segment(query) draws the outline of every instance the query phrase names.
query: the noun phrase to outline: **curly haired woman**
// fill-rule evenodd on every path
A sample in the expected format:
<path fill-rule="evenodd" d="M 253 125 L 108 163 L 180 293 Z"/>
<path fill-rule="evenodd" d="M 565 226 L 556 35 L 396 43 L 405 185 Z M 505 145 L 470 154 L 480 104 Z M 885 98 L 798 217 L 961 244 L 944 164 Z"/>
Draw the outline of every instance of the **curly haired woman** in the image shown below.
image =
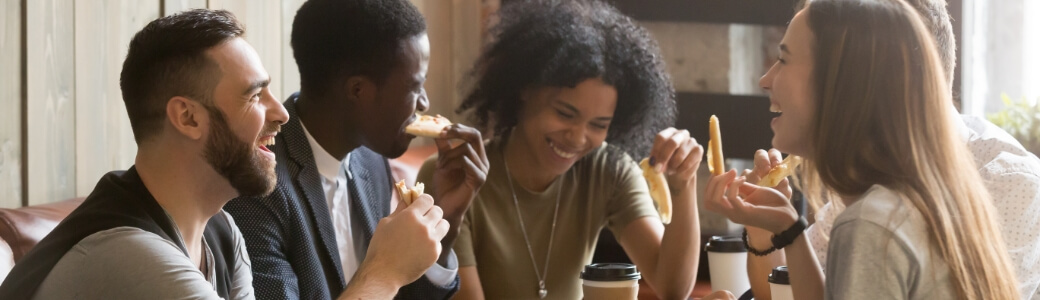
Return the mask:
<path fill-rule="evenodd" d="M 664 299 L 686 299 L 694 287 L 699 251 L 699 223 L 696 202 L 696 175 L 704 149 L 685 131 L 667 127 L 674 122 L 676 111 L 673 89 L 656 44 L 645 30 L 607 4 L 596 1 L 518 1 L 502 7 L 499 23 L 491 30 L 495 40 L 486 47 L 472 71 L 473 86 L 457 112 L 470 114 L 477 126 L 492 133 L 486 148 L 491 167 L 486 181 L 465 217 L 455 246 L 460 262 L 461 289 L 456 299 L 580 299 L 582 295 L 580 273 L 591 260 L 600 230 L 605 226 L 612 231 L 653 290 Z M 672 223 L 664 225 L 656 212 L 637 160 L 648 156 L 654 167 L 665 174 L 674 202 Z M 419 181 L 436 184 L 438 179 L 453 176 L 449 171 L 434 173 L 436 158 L 430 158 L 419 173 Z"/>

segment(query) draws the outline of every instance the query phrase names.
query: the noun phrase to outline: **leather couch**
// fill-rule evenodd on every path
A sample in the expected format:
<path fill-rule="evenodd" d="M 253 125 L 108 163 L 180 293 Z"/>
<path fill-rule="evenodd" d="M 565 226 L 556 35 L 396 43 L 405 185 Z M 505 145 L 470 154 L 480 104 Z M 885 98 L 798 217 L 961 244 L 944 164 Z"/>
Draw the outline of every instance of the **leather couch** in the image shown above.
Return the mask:
<path fill-rule="evenodd" d="M 73 210 L 83 202 L 84 198 L 75 198 L 57 202 L 13 209 L 0 209 L 0 278 L 4 278 L 16 262 L 23 256 L 43 238 L 62 220 Z"/>
<path fill-rule="evenodd" d="M 14 264 L 52 230 L 73 210 L 83 202 L 84 198 L 75 198 L 58 202 L 11 209 L 7 208 L 0 208 L 0 282 L 9 273 Z M 425 146 L 413 147 L 401 157 L 390 161 L 391 170 L 395 178 L 404 179 L 411 185 L 413 184 L 419 168 L 427 157 L 436 152 L 436 146 Z"/>

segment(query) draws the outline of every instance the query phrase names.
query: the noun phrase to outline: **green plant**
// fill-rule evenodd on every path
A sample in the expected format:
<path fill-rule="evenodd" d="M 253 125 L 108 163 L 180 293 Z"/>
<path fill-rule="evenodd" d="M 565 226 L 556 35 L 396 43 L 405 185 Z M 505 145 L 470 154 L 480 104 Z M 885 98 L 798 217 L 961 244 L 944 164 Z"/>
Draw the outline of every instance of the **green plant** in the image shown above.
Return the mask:
<path fill-rule="evenodd" d="M 1001 94 L 1001 98 L 1005 106 L 1003 109 L 995 113 L 986 115 L 988 120 L 1006 131 L 1019 141 L 1029 151 L 1040 156 L 1040 103 L 1031 103 L 1023 97 L 1020 101 L 1013 101 L 1007 94 Z"/>

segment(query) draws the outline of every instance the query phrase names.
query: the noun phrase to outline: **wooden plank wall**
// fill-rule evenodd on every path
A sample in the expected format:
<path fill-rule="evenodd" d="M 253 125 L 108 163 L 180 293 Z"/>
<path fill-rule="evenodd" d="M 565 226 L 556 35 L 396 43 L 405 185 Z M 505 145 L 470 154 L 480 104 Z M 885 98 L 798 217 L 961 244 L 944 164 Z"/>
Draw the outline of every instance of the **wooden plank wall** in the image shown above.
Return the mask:
<path fill-rule="evenodd" d="M 451 53 L 452 57 L 447 61 L 451 66 L 452 83 L 450 87 L 452 91 L 450 101 L 450 110 L 454 110 L 461 102 L 465 96 L 461 86 L 466 80 L 466 75 L 470 71 L 482 48 L 484 27 L 480 25 L 484 23 L 487 9 L 497 9 L 497 4 L 493 1 L 483 1 L 483 5 L 477 1 L 463 0 L 454 0 L 452 7 L 452 24 L 450 29 L 453 33 L 451 41 L 451 48 L 442 50 Z M 439 26 L 433 29 L 440 30 Z"/>
<path fill-rule="evenodd" d="M 246 27 L 246 40 L 256 49 L 273 81 L 275 95 L 283 99 L 299 89 L 299 76 L 290 45 L 291 24 L 296 11 L 305 0 L 0 0 L 0 15 L 0 139 L 0 207 L 15 207 L 53 202 L 88 195 L 100 177 L 106 172 L 131 166 L 137 152 L 122 100 L 118 80 L 129 42 L 134 34 L 155 18 L 194 8 L 226 9 L 235 14 Z M 450 115 L 459 98 L 458 83 L 478 53 L 481 41 L 482 25 L 488 5 L 497 5 L 498 0 L 411 0 L 427 17 L 433 55 L 427 87 L 435 112 Z"/>
<path fill-rule="evenodd" d="M 280 77 L 282 66 L 282 32 L 281 28 L 282 10 L 281 0 L 252 0 L 248 1 L 236 0 L 209 0 L 209 9 L 223 9 L 234 13 L 238 20 L 244 24 L 246 29 L 245 38 L 257 52 L 265 68 L 272 78 L 272 90 L 275 96 L 281 99 L 285 97 L 281 82 L 285 82 Z"/>
<path fill-rule="evenodd" d="M 23 0 L 0 0 L 1 11 L 0 16 L 0 49 L 0 82 L 0 207 L 16 207 L 21 205 L 22 198 L 23 170 L 22 152 L 23 148 L 22 130 L 24 94 L 24 85 L 23 64 L 24 60 L 23 43 L 24 31 L 22 25 L 24 6 Z"/>
<path fill-rule="evenodd" d="M 163 7 L 161 13 L 165 16 L 171 15 L 178 12 L 190 9 L 199 8 L 207 8 L 207 0 L 165 0 L 160 2 Z"/>
<path fill-rule="evenodd" d="M 76 195 L 87 195 L 93 190 L 99 178 L 109 171 L 128 169 L 133 163 L 137 149 L 121 95 L 119 76 L 129 43 L 135 33 L 160 14 L 159 1 L 119 0 L 77 0 L 75 14 L 75 112 Z M 40 199 L 45 202 L 50 199 Z"/>
<path fill-rule="evenodd" d="M 431 57 L 425 86 L 430 103 L 429 113 L 444 115 L 454 120 L 465 121 L 453 112 L 465 95 L 461 86 L 465 81 L 465 77 L 479 54 L 483 39 L 482 35 L 488 7 L 498 7 L 498 0 L 411 0 L 425 16 L 427 23 L 427 32 L 431 45 Z M 428 140 L 416 140 L 413 147 L 432 142 Z"/>
<path fill-rule="evenodd" d="M 272 79 L 281 83 L 282 89 L 276 92 L 282 95 L 279 99 L 284 101 L 288 96 L 295 92 L 299 91 L 300 85 L 300 75 L 293 54 L 290 42 L 292 25 L 296 12 L 299 8 L 303 4 L 304 0 L 283 0 L 280 19 L 282 24 L 280 27 L 280 35 L 282 39 L 281 46 L 281 68 L 282 72 L 281 76 L 277 78 Z"/>
<path fill-rule="evenodd" d="M 440 114 L 453 119 L 453 113 L 454 85 L 455 79 L 450 61 L 452 57 L 451 49 L 452 45 L 444 43 L 434 43 L 434 41 L 453 41 L 452 20 L 453 9 L 447 5 L 435 5 L 434 2 L 443 0 L 412 1 L 415 2 L 426 2 L 418 5 L 425 15 L 428 25 L 427 34 L 431 44 L 430 57 L 425 86 L 427 95 L 430 102 L 429 114 Z M 427 141 L 415 140 L 417 144 Z"/>
<path fill-rule="evenodd" d="M 29 204 L 39 204 L 69 198 L 76 195 L 76 158 L 75 113 L 74 12 L 75 2 L 71 0 L 33 0 L 26 2 L 27 69 L 26 82 L 28 98 L 25 104 L 27 108 L 27 140 L 28 196 Z"/>

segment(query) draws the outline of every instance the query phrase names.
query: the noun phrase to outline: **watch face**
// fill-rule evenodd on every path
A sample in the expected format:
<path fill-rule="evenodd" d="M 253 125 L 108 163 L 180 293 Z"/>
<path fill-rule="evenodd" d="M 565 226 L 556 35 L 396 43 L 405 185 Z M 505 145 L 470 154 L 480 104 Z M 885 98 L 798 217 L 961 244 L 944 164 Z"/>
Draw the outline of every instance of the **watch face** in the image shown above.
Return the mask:
<path fill-rule="evenodd" d="M 807 226 L 807 221 L 804 217 L 800 217 L 791 227 L 784 231 L 779 234 L 773 236 L 771 240 L 773 242 L 774 248 L 781 249 L 794 242 L 792 241 L 803 233 Z"/>

